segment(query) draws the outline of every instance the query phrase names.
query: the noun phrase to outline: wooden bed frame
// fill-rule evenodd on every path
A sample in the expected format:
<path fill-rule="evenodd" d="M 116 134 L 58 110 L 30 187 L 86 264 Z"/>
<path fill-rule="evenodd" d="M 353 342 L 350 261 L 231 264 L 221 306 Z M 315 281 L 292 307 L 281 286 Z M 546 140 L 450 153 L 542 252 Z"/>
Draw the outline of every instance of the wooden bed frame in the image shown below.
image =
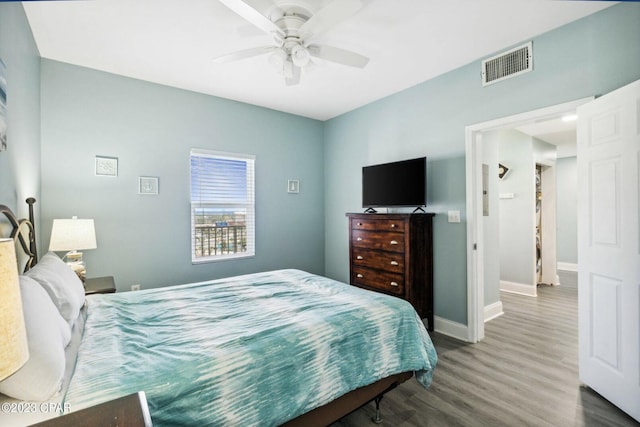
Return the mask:
<path fill-rule="evenodd" d="M 323 406 L 319 407 L 288 422 L 282 425 L 288 427 L 308 427 L 312 426 L 316 427 L 327 426 L 335 422 L 372 401 L 376 402 L 376 412 L 372 420 L 376 424 L 382 423 L 379 406 L 384 394 L 396 387 L 413 376 L 413 372 L 404 372 L 387 377 L 380 380 L 367 386 L 359 388 L 348 393 Z"/>
<path fill-rule="evenodd" d="M 333 423 L 370 402 L 375 401 L 376 407 L 376 414 L 372 421 L 379 424 L 383 421 L 380 415 L 379 405 L 385 393 L 393 389 L 413 376 L 413 372 L 403 372 L 386 377 L 367 386 L 362 387 L 347 393 L 327 404 L 312 410 L 282 425 L 288 427 L 316 427 L 327 426 Z M 16 246 L 21 248 L 23 254 L 22 258 L 25 265 L 24 272 L 36 265 L 38 260 L 35 233 L 35 223 L 33 206 L 36 201 L 35 198 L 29 198 L 25 201 L 29 207 L 29 219 L 18 219 L 12 211 L 6 205 L 0 205 L 0 213 L 5 215 L 12 227 L 10 237 L 16 242 Z M 24 237 L 27 232 L 28 245 Z"/>

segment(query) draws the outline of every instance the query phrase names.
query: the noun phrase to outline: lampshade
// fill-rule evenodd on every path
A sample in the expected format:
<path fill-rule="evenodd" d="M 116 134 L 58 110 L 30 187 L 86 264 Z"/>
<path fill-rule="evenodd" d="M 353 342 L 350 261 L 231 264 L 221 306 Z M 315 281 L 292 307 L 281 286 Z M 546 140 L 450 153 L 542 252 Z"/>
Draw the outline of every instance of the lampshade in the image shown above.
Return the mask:
<path fill-rule="evenodd" d="M 15 244 L 13 239 L 0 239 L 0 381 L 14 373 L 28 360 L 29 356 L 19 283 L 18 268 L 15 251 Z"/>
<path fill-rule="evenodd" d="M 50 242 L 49 251 L 69 251 L 91 249 L 96 249 L 97 247 L 94 223 L 94 219 L 79 219 L 75 218 L 69 219 L 53 219 L 52 232 Z"/>

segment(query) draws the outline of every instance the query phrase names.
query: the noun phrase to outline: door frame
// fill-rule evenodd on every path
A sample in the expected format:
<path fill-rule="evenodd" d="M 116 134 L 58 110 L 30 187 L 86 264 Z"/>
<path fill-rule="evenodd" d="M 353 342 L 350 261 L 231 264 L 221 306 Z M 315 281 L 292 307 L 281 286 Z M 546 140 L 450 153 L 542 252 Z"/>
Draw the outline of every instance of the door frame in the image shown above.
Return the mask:
<path fill-rule="evenodd" d="M 556 198 L 557 192 L 556 188 L 557 172 L 556 174 L 557 161 L 550 162 L 542 161 L 536 161 L 536 164 L 542 166 L 541 177 L 542 193 L 541 220 L 542 228 L 541 232 L 542 270 L 542 283 L 549 285 L 559 285 L 559 280 L 557 269 L 557 205 Z"/>
<path fill-rule="evenodd" d="M 465 127 L 465 163 L 466 185 L 467 237 L 467 342 L 476 343 L 484 338 L 484 246 L 482 226 L 483 213 L 482 208 L 482 133 L 489 131 L 518 127 L 528 123 L 550 119 L 569 112 L 575 113 L 576 108 L 594 99 L 594 96 L 559 104 L 471 125 Z"/>

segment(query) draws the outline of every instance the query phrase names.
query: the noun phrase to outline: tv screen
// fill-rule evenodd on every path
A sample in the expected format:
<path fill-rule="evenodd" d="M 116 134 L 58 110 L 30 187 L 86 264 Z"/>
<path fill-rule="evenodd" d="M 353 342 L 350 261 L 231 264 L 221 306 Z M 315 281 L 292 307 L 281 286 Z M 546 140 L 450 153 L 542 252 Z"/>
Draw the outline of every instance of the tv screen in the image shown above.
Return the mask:
<path fill-rule="evenodd" d="M 391 207 L 395 206 L 414 207 L 426 206 L 426 157 L 363 167 L 362 174 L 362 202 L 364 208 L 377 207 Z"/>

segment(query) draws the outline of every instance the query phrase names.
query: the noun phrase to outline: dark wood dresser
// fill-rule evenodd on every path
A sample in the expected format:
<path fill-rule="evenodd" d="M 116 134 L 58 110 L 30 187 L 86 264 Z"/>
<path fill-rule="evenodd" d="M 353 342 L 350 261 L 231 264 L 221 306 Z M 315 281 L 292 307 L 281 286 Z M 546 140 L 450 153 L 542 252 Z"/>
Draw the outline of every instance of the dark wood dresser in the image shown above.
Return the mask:
<path fill-rule="evenodd" d="M 359 287 L 389 294 L 402 298 L 411 303 L 421 318 L 428 320 L 428 329 L 432 331 L 434 323 L 433 300 L 433 282 L 432 213 L 406 214 L 365 214 L 349 213 L 350 251 L 350 283 Z"/>

